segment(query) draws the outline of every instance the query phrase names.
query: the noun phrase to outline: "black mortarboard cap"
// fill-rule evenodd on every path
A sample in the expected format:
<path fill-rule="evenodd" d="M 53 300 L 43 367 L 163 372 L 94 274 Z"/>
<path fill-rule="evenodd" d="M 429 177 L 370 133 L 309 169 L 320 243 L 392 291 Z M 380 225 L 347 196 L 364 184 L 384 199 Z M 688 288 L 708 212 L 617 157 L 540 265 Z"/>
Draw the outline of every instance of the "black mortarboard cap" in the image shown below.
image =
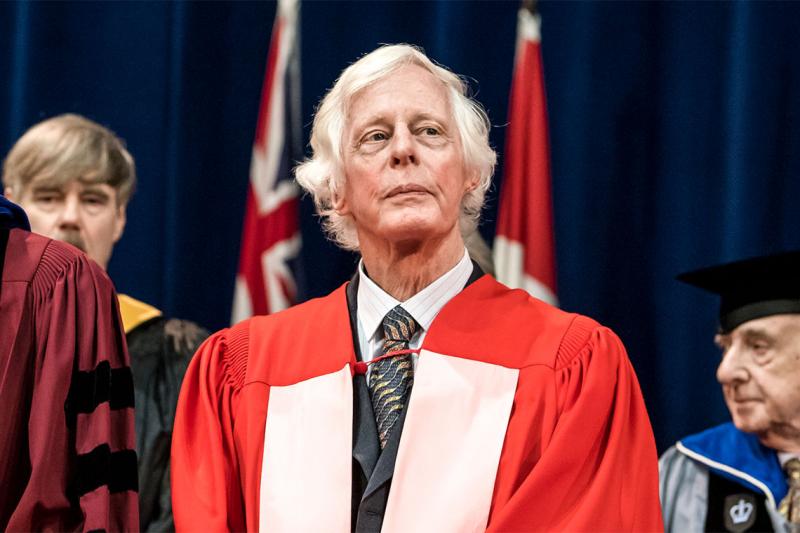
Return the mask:
<path fill-rule="evenodd" d="M 719 319 L 722 332 L 727 333 L 747 321 L 772 315 L 788 313 L 800 313 L 800 251 L 792 251 L 733 262 L 701 269 L 681 274 L 676 278 L 681 281 L 717 294 L 721 297 Z"/>

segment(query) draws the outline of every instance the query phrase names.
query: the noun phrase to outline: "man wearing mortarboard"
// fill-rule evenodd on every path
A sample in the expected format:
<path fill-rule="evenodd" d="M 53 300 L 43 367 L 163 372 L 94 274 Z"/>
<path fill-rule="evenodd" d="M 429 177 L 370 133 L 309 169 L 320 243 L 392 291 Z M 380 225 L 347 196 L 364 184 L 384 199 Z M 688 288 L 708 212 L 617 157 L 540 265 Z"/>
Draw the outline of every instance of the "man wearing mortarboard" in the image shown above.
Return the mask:
<path fill-rule="evenodd" d="M 715 339 L 723 353 L 716 375 L 733 421 L 680 440 L 664 454 L 660 460 L 661 496 L 666 531 L 800 531 L 800 250 L 731 263 L 682 274 L 679 280 L 720 295 L 720 327 Z"/>

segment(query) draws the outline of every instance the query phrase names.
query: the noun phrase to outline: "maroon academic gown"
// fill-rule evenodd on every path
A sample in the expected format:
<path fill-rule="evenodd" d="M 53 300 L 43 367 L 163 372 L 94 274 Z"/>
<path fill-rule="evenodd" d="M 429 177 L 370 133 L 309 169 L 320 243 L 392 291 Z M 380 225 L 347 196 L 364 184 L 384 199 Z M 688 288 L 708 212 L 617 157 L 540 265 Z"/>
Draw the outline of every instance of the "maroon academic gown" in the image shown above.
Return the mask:
<path fill-rule="evenodd" d="M 383 532 L 542 531 L 659 531 L 663 528 L 658 498 L 657 458 L 652 432 L 637 380 L 620 341 L 610 330 L 585 317 L 562 312 L 517 290 L 512 291 L 484 275 L 448 302 L 430 326 L 420 352 L 382 526 Z M 177 529 L 188 531 L 351 531 L 351 497 L 355 352 L 344 286 L 327 296 L 270 316 L 254 318 L 211 336 L 194 357 L 184 381 L 175 422 L 172 452 L 173 504 Z"/>
<path fill-rule="evenodd" d="M 17 228 L 8 232 L 0 296 L 0 486 L 0 531 L 137 531 L 138 514 L 132 382 L 124 334 L 118 312 L 113 285 L 101 268 L 73 247 Z"/>

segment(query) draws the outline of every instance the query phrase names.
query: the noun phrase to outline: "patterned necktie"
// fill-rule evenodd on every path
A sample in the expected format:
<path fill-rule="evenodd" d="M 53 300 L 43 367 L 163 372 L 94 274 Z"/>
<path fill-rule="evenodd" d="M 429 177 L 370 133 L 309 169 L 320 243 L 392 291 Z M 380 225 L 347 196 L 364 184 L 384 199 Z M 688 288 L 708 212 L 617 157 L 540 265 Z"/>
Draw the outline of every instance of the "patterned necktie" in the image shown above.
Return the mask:
<path fill-rule="evenodd" d="M 792 458 L 785 464 L 783 468 L 786 473 L 789 490 L 786 496 L 781 502 L 779 508 L 779 512 L 791 523 L 796 524 L 800 524 L 800 459 L 796 458 Z"/>
<path fill-rule="evenodd" d="M 385 447 L 392 429 L 401 414 L 413 384 L 413 370 L 411 354 L 404 354 L 377 361 L 371 365 L 369 387 L 379 435 L 381 450 Z M 388 352 L 408 349 L 410 340 L 419 326 L 416 322 L 399 304 L 383 318 L 384 338 L 382 355 Z"/>

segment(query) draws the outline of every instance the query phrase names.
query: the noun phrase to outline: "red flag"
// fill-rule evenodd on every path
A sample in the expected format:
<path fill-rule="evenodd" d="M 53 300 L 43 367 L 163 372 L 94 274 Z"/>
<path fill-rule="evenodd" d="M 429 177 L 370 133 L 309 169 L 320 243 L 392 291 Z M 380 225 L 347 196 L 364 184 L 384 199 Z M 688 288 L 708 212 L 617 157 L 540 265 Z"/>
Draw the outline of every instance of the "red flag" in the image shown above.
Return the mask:
<path fill-rule="evenodd" d="M 239 264 L 236 282 L 232 318 L 234 323 L 255 314 L 266 314 L 287 308 L 295 302 L 296 288 L 289 261 L 297 256 L 301 244 L 298 223 L 298 189 L 291 175 L 293 148 L 298 147 L 297 137 L 300 132 L 299 115 L 299 77 L 298 0 L 279 0 L 269 50 L 253 149 Z"/>
<path fill-rule="evenodd" d="M 555 265 L 555 254 L 546 107 L 540 42 L 539 17 L 524 7 L 519 11 L 517 43 L 514 72 L 510 96 L 509 121 L 506 144 L 503 181 L 499 206 L 497 232 L 494 245 L 494 257 L 498 281 L 514 288 L 523 288 L 535 297 L 557 305 Z"/>

